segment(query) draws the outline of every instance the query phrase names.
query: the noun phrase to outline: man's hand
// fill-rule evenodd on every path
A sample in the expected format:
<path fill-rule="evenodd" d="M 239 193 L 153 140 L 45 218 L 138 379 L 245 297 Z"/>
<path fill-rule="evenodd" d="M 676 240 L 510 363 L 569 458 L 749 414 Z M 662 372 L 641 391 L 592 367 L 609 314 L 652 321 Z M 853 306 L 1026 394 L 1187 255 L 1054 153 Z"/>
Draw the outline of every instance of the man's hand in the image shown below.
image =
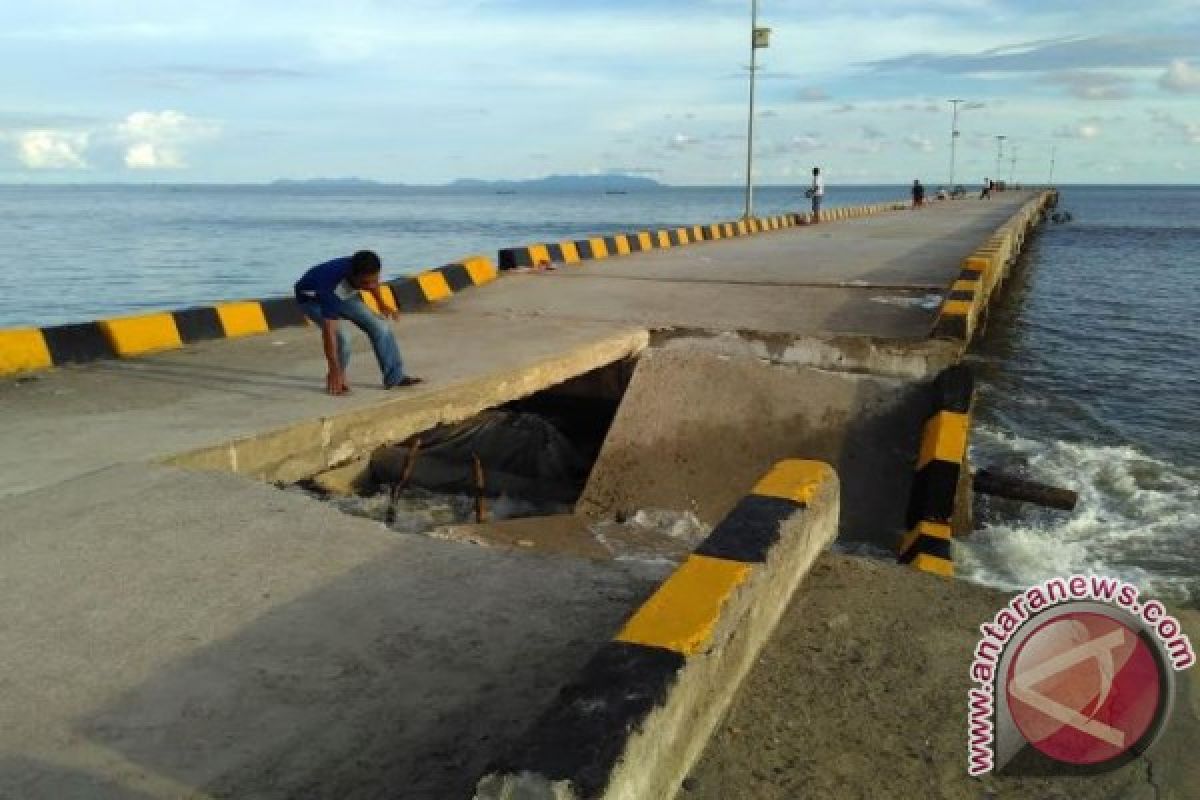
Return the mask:
<path fill-rule="evenodd" d="M 350 389 L 348 382 L 346 380 L 344 372 L 340 370 L 331 370 L 327 373 L 326 382 L 326 388 L 329 395 L 338 396 L 349 393 Z"/>
<path fill-rule="evenodd" d="M 390 320 L 398 320 L 400 317 L 400 313 L 398 310 L 385 308 L 381 306 L 381 310 L 380 315 L 384 318 Z"/>

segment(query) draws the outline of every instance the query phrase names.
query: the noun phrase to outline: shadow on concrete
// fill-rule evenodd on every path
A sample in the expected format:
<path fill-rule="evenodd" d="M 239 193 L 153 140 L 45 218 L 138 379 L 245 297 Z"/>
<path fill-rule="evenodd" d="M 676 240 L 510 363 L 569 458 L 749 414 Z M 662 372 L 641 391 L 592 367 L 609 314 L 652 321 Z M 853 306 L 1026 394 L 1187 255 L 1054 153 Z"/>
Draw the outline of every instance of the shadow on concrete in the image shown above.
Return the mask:
<path fill-rule="evenodd" d="M 258 398 L 274 396 L 274 390 L 283 389 L 323 394 L 322 379 L 319 375 L 311 378 L 286 376 L 273 372 L 207 364 L 199 362 L 179 362 L 156 358 L 128 362 L 96 362 L 90 369 L 119 379 L 197 388 L 218 389 L 225 393 Z"/>
<path fill-rule="evenodd" d="M 220 798 L 404 798 L 413 800 L 467 797 L 489 758 L 527 726 L 654 585 L 648 577 L 634 578 L 627 567 L 485 551 L 470 546 L 422 541 L 413 543 L 433 563 L 414 563 L 412 551 L 393 552 L 263 616 L 235 636 L 197 651 L 76 725 L 79 733 L 155 773 Z"/>

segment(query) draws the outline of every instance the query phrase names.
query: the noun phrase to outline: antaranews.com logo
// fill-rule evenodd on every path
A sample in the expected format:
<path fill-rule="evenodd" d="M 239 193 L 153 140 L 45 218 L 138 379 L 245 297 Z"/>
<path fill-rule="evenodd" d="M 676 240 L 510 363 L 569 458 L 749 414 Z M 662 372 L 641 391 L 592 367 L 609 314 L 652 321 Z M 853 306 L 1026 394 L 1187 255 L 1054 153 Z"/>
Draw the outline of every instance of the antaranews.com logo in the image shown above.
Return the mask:
<path fill-rule="evenodd" d="M 1138 587 L 1111 577 L 1077 575 L 1048 580 L 1017 595 L 991 622 L 980 626 L 983 636 L 975 650 L 970 676 L 975 685 L 969 692 L 968 773 L 976 777 L 992 771 L 1054 773 L 1098 773 L 1117 768 L 1146 752 L 1159 736 L 1171 714 L 1176 674 L 1193 666 L 1197 658 L 1180 624 L 1159 601 L 1143 602 Z"/>

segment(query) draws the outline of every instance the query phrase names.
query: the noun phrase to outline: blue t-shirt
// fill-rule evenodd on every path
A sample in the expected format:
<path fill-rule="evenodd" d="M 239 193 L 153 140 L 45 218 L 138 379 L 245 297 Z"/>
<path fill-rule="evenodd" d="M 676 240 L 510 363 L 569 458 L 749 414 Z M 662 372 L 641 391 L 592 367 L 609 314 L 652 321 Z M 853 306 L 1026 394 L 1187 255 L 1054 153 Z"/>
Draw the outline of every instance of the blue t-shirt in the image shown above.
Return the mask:
<path fill-rule="evenodd" d="M 339 319 L 340 297 L 347 296 L 355 291 L 349 284 L 348 280 L 351 274 L 351 257 L 341 257 L 317 265 L 308 270 L 295 285 L 295 295 L 298 302 L 303 303 L 317 301 L 320 306 L 321 315 L 327 319 Z"/>

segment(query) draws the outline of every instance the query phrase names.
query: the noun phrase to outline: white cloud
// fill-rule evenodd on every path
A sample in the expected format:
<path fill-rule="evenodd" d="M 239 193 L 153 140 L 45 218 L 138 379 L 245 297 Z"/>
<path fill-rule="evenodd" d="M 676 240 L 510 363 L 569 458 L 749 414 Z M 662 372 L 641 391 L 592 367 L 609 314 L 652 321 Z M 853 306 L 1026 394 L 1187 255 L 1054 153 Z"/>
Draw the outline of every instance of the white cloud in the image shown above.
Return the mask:
<path fill-rule="evenodd" d="M 905 143 L 912 148 L 921 152 L 933 152 L 934 146 L 931 140 L 925 137 L 914 134 L 905 138 Z"/>
<path fill-rule="evenodd" d="M 32 169 L 82 169 L 88 166 L 84 156 L 89 137 L 86 133 L 72 133 L 48 130 L 36 130 L 20 134 L 17 139 L 18 158 L 25 167 Z"/>
<path fill-rule="evenodd" d="M 1149 112 L 1153 121 L 1179 135 L 1187 144 L 1200 145 L 1200 123 L 1187 122 L 1176 117 L 1169 113 L 1155 110 Z"/>
<path fill-rule="evenodd" d="M 668 148 L 675 150 L 684 150 L 700 143 L 697 139 L 688 135 L 681 133 L 677 133 L 668 141 Z"/>
<path fill-rule="evenodd" d="M 1179 59 L 1172 62 L 1167 70 L 1160 79 L 1159 86 L 1168 91 L 1180 93 L 1200 93 L 1200 68 L 1192 66 L 1187 60 Z"/>
<path fill-rule="evenodd" d="M 1102 132 L 1100 127 L 1093 123 L 1085 123 L 1077 125 L 1068 125 L 1062 126 L 1055 131 L 1054 134 L 1057 138 L 1091 140 L 1097 138 Z"/>
<path fill-rule="evenodd" d="M 832 99 L 825 91 L 818 87 L 811 86 L 801 89 L 797 94 L 797 100 L 801 102 L 808 103 L 824 102 Z"/>
<path fill-rule="evenodd" d="M 211 123 L 195 119 L 177 111 L 166 110 L 156 112 L 140 111 L 129 114 L 117 127 L 118 135 L 125 145 L 124 164 L 131 169 L 178 169 L 186 166 L 182 150 L 185 145 L 216 135 L 220 129 Z"/>

